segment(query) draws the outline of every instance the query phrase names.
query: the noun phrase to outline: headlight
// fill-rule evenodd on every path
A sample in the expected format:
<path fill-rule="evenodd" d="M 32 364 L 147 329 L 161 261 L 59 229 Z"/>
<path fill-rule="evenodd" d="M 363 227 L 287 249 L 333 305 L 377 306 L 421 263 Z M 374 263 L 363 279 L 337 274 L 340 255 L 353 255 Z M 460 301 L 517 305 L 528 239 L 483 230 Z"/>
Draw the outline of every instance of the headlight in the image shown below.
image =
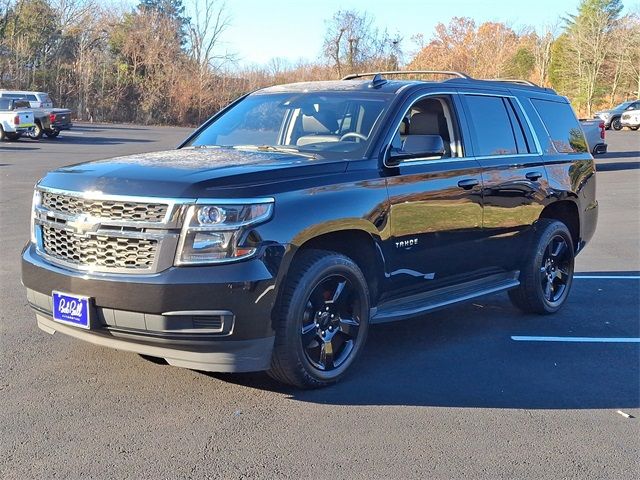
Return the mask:
<path fill-rule="evenodd" d="M 240 246 L 239 243 L 245 228 L 266 221 L 271 217 L 273 209 L 273 199 L 248 204 L 228 205 L 191 205 L 187 211 L 175 260 L 175 265 L 187 265 L 217 263 L 246 258 L 254 254 L 257 248 L 251 246 Z"/>
<path fill-rule="evenodd" d="M 41 205 L 41 195 L 39 190 L 35 189 L 33 194 L 31 214 L 30 231 L 30 237 L 31 243 L 36 244 L 37 242 L 35 224 L 36 208 Z"/>

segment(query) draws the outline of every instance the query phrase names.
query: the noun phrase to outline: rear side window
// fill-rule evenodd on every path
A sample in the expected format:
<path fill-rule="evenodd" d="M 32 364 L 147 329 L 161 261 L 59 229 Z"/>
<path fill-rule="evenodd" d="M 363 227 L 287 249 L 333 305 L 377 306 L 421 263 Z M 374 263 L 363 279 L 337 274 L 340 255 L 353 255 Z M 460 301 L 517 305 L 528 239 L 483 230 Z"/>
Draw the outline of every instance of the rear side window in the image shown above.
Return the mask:
<path fill-rule="evenodd" d="M 26 96 L 29 101 L 38 101 L 36 95 L 32 94 L 30 94 Z"/>
<path fill-rule="evenodd" d="M 569 104 L 537 99 L 531 99 L 532 104 L 538 113 L 546 128 L 550 136 L 553 146 L 558 153 L 580 153 L 588 151 L 587 144 L 582 130 Z"/>
<path fill-rule="evenodd" d="M 505 104 L 505 100 L 501 97 L 477 95 L 465 95 L 466 100 L 473 129 L 475 133 L 475 155 L 480 156 L 511 155 L 518 153 L 518 147 L 512 126 L 513 121 L 507 108 L 512 108 Z M 524 137 L 518 140 L 524 143 Z"/>

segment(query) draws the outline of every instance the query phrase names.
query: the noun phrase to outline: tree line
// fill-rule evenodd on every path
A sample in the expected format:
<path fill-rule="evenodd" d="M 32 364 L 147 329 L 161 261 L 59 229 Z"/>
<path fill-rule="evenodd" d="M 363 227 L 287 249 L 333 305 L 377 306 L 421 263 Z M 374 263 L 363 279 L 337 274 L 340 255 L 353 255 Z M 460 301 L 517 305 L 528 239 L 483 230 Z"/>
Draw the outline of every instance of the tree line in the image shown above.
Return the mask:
<path fill-rule="evenodd" d="M 270 84 L 339 78 L 354 72 L 404 69 L 459 70 L 477 78 L 520 78 L 551 87 L 570 98 L 579 115 L 590 116 L 595 109 L 640 96 L 640 16 L 636 13 L 624 14 L 621 0 L 583 0 L 556 25 L 514 29 L 507 24 L 495 22 L 476 23 L 472 18 L 458 17 L 437 25 L 433 32 L 390 32 L 377 27 L 374 18 L 363 12 L 342 9 L 325 21 L 325 33 L 317 60 L 292 62 L 276 57 L 265 65 L 238 67 L 234 53 L 224 49 L 224 34 L 233 26 L 223 0 L 192 0 L 188 12 L 182 0 L 143 0 L 134 8 L 116 7 L 97 0 L 0 0 L 0 88 L 48 91 L 57 105 L 70 107 L 81 120 L 196 125 L 241 94 Z"/>

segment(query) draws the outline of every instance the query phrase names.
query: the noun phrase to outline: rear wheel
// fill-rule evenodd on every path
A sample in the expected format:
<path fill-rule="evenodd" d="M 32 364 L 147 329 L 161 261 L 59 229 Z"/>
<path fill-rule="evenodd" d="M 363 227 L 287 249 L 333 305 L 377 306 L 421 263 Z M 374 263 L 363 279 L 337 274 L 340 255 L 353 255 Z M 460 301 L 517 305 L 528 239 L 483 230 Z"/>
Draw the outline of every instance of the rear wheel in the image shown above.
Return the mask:
<path fill-rule="evenodd" d="M 614 130 L 618 131 L 622 129 L 622 127 L 620 117 L 615 117 L 611 122 L 611 126 Z"/>
<path fill-rule="evenodd" d="M 7 137 L 6 138 L 6 134 L 2 126 L 0 124 L 0 141 L 4 141 Z"/>
<path fill-rule="evenodd" d="M 573 241 L 568 229 L 564 223 L 549 219 L 539 219 L 535 227 L 535 236 L 531 252 L 522 266 L 520 277 L 520 286 L 508 293 L 514 305 L 526 312 L 544 314 L 556 313 L 564 304 L 568 296 L 572 283 L 574 268 L 574 254 Z"/>
<path fill-rule="evenodd" d="M 50 129 L 45 132 L 46 136 L 50 138 L 57 138 L 60 133 L 60 131 L 56 129 Z"/>
<path fill-rule="evenodd" d="M 32 139 L 37 140 L 41 139 L 43 135 L 43 129 L 40 123 L 41 122 L 35 122 L 35 126 L 30 136 Z"/>
<path fill-rule="evenodd" d="M 640 127 L 640 126 L 631 126 L 628 128 L 634 131 L 637 131 Z"/>
<path fill-rule="evenodd" d="M 366 280 L 360 269 L 350 258 L 335 252 L 319 250 L 307 250 L 298 255 L 286 282 L 280 302 L 276 328 L 276 340 L 269 374 L 278 381 L 303 388 L 318 388 L 334 383 L 340 379 L 357 358 L 365 342 L 368 330 L 369 312 L 369 294 Z"/>
<path fill-rule="evenodd" d="M 21 134 L 17 133 L 10 132 L 6 132 L 5 134 L 6 138 L 10 141 L 17 141 L 21 136 Z"/>

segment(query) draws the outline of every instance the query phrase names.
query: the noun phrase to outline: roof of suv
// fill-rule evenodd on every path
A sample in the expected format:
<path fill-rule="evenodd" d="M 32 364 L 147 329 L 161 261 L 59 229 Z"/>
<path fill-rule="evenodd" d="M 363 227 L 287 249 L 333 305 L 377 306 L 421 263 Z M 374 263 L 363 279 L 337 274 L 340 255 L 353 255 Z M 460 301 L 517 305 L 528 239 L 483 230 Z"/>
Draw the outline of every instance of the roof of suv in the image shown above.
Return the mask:
<path fill-rule="evenodd" d="M 429 84 L 433 85 L 450 84 L 456 84 L 460 86 L 478 86 L 498 88 L 515 88 L 546 93 L 557 94 L 554 90 L 536 85 L 530 82 L 516 79 L 474 79 L 458 72 L 444 72 L 402 71 L 400 72 L 385 72 L 356 74 L 348 76 L 341 80 L 302 82 L 278 85 L 264 88 L 257 92 L 262 93 L 274 93 L 303 92 L 375 91 L 385 93 L 396 93 L 405 87 Z M 425 73 L 430 73 L 450 75 L 453 77 L 444 80 L 394 79 L 388 79 L 382 76 L 386 74 L 393 75 L 419 75 Z M 371 75 L 374 79 L 362 79 Z"/>

